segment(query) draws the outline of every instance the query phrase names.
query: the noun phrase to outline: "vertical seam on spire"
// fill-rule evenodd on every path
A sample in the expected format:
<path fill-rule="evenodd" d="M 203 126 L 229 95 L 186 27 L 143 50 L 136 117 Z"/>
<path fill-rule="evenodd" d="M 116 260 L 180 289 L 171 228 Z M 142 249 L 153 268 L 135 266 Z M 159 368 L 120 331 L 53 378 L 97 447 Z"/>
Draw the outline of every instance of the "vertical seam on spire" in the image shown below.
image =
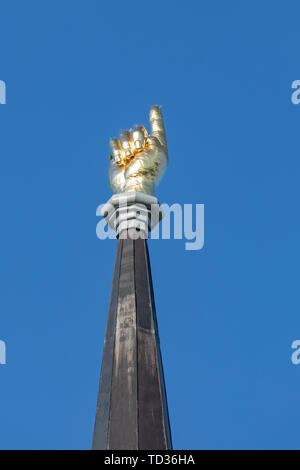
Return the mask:
<path fill-rule="evenodd" d="M 158 373 L 159 386 L 159 390 L 162 402 L 164 427 L 163 428 L 166 443 L 168 450 L 172 450 L 172 441 L 167 398 L 165 382 L 162 360 L 161 354 L 159 333 L 157 320 L 153 286 L 152 281 L 152 277 L 150 260 L 147 242 L 145 240 L 146 248 L 146 260 L 148 283 L 149 292 L 149 296 L 151 304 L 152 318 L 153 325 L 155 332 L 156 350 Z"/>
<path fill-rule="evenodd" d="M 136 240 L 133 240 L 133 257 L 134 263 L 133 261 L 134 275 L 134 282 L 135 304 L 135 321 L 136 343 L 136 382 L 137 386 L 136 390 L 137 424 L 137 448 L 139 451 L 140 447 L 139 422 L 139 368 L 138 345 L 138 331 L 137 314 L 138 316 L 137 308 L 137 304 L 136 281 Z"/>
<path fill-rule="evenodd" d="M 110 425 L 111 403 L 111 393 L 112 383 L 114 371 L 114 367 L 115 361 L 114 362 L 115 345 L 116 327 L 117 323 L 118 307 L 118 303 L 117 301 L 115 316 L 115 320 L 113 334 L 113 344 L 112 363 L 112 367 L 110 381 L 110 395 L 109 402 L 108 423 L 107 429 L 106 444 L 106 449 L 109 449 L 109 439 Z M 120 243 L 119 255 L 118 262 L 118 268 L 117 289 L 117 299 L 119 298 L 120 278 L 120 270 L 122 258 L 123 250 L 123 241 L 118 239 L 118 243 Z"/>

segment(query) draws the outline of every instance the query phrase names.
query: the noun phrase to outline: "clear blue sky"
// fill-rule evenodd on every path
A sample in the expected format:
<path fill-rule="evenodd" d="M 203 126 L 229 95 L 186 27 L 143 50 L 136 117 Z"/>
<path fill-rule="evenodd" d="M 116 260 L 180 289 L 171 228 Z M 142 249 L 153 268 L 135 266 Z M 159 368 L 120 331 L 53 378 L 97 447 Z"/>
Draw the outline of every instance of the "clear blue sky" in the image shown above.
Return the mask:
<path fill-rule="evenodd" d="M 108 139 L 136 123 L 146 123 L 150 105 L 162 104 L 166 123 L 170 160 L 169 168 L 157 193 L 161 203 L 205 203 L 205 247 L 197 252 L 184 250 L 184 241 L 149 241 L 174 447 L 180 449 L 300 448 L 299 425 L 300 366 L 291 364 L 291 341 L 300 339 L 299 292 L 299 186 L 300 106 L 291 104 L 291 82 L 300 78 L 299 47 L 300 2 L 258 1 L 163 1 L 135 2 L 82 0 L 0 0 L 0 79 L 7 83 L 7 105 L 0 105 L 1 200 L 0 287 L 0 338 L 7 344 L 7 364 L 0 366 L 0 449 L 88 449 L 91 445 L 103 343 L 116 241 L 96 239 L 96 207 L 111 196 L 107 182 Z"/>

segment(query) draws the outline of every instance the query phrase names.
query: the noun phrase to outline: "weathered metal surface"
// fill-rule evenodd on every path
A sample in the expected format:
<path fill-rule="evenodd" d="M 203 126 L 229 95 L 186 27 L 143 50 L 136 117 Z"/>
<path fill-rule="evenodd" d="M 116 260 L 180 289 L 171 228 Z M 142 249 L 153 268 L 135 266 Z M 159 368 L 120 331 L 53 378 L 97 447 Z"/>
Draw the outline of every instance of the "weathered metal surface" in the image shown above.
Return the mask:
<path fill-rule="evenodd" d="M 117 247 L 110 299 L 105 336 L 100 381 L 100 387 L 98 397 L 95 422 L 93 440 L 93 449 L 107 449 L 107 444 L 108 430 L 111 394 L 111 386 L 113 366 L 115 335 L 118 302 L 119 280 L 122 248 L 122 244 L 118 242 Z"/>
<path fill-rule="evenodd" d="M 157 326 L 149 258 L 146 240 L 140 239 L 134 240 L 127 239 L 118 241 L 117 253 L 110 306 L 107 326 L 103 357 L 93 444 L 93 449 L 137 449 L 160 450 L 172 448 L 168 411 Z M 114 284 L 117 279 L 118 287 Z"/>
<path fill-rule="evenodd" d="M 156 313 L 154 292 L 153 285 L 149 252 L 147 243 L 145 243 L 146 256 L 147 262 L 147 267 L 150 295 L 151 302 L 153 315 L 153 322 L 155 331 L 156 345 L 156 351 L 157 355 L 159 376 L 160 384 L 160 388 L 162 396 L 162 407 L 164 415 L 164 429 L 166 437 L 166 449 L 172 449 L 172 439 L 168 408 L 165 382 L 160 344 L 159 333 Z"/>
<path fill-rule="evenodd" d="M 137 240 L 135 244 L 136 300 L 137 306 L 138 350 L 138 366 L 139 388 L 138 392 L 139 414 L 139 449 L 168 449 L 167 444 L 163 409 L 166 405 L 163 401 L 159 373 L 159 369 L 157 353 L 157 346 L 159 349 L 159 343 L 157 345 L 154 324 L 154 318 L 155 312 L 151 297 L 151 291 L 149 279 L 149 262 L 147 254 L 146 243 L 144 240 Z"/>
<path fill-rule="evenodd" d="M 118 306 L 114 356 L 114 363 L 112 381 L 110 418 L 108 444 L 108 449 L 138 449 L 138 427 L 137 423 L 138 415 L 137 392 L 137 370 L 136 366 L 137 360 L 136 327 L 135 289 L 134 268 L 134 240 L 123 240 L 122 261 L 120 271 Z"/>

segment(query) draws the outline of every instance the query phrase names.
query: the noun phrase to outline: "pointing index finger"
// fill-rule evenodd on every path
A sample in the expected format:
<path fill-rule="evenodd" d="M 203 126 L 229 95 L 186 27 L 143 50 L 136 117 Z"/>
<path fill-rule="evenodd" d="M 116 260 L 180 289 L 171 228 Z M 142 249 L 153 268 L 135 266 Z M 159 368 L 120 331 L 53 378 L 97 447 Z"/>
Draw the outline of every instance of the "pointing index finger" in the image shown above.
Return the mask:
<path fill-rule="evenodd" d="M 163 119 L 162 112 L 160 106 L 155 105 L 151 107 L 149 115 L 151 134 L 152 135 L 158 138 L 159 141 L 163 147 L 166 152 L 167 152 L 167 146 L 165 129 Z"/>

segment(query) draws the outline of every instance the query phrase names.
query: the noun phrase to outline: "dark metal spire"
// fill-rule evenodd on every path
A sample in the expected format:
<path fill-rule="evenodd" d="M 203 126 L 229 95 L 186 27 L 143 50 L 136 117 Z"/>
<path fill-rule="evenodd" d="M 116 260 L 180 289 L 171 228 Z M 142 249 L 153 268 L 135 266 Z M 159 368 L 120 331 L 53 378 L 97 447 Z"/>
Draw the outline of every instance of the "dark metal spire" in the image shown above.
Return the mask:
<path fill-rule="evenodd" d="M 167 403 L 156 316 L 147 241 L 140 238 L 135 240 L 128 238 L 118 240 L 104 345 L 99 391 L 93 440 L 93 449 L 132 450 L 136 449 L 155 450 L 171 449 L 172 445 Z"/>

